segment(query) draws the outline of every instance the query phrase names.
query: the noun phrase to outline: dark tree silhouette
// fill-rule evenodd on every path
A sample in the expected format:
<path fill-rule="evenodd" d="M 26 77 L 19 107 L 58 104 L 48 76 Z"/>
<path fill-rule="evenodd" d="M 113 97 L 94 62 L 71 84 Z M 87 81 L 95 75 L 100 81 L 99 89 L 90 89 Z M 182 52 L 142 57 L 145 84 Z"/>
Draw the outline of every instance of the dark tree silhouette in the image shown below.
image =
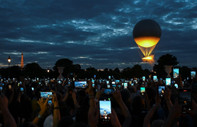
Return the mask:
<path fill-rule="evenodd" d="M 123 79 L 128 79 L 136 77 L 136 78 L 140 78 L 144 76 L 148 77 L 150 75 L 150 71 L 147 69 L 143 70 L 141 66 L 139 65 L 134 65 L 131 69 L 131 67 L 124 68 L 121 72 L 119 68 L 115 68 L 114 70 L 106 68 L 102 71 L 99 71 L 93 67 L 90 67 L 85 70 L 80 68 L 82 67 L 78 64 L 75 64 L 70 60 L 66 58 L 62 59 L 60 59 L 55 63 L 54 70 L 50 70 L 50 72 L 48 72 L 40 67 L 39 64 L 35 63 L 31 63 L 26 65 L 22 71 L 21 71 L 20 67 L 16 66 L 14 66 L 6 68 L 0 68 L 0 75 L 4 78 L 8 78 L 8 77 L 12 78 L 14 77 L 16 78 L 25 77 L 23 76 L 32 78 L 39 77 L 48 78 L 46 77 L 55 78 L 59 75 L 57 68 L 58 67 L 64 67 L 64 71 L 63 76 L 68 77 L 74 77 L 74 76 L 80 79 L 91 78 L 93 78 L 95 74 L 98 80 L 99 79 L 101 78 L 108 79 L 108 76 L 112 76 L 116 79 L 125 78 Z M 157 60 L 158 64 L 155 64 L 153 68 L 154 70 L 157 74 L 159 78 L 164 78 L 166 77 L 166 73 L 164 69 L 165 64 L 166 65 L 170 65 L 175 66 L 178 64 L 177 59 L 174 55 L 167 54 L 162 56 Z M 190 77 L 190 71 L 193 70 L 197 70 L 197 68 L 195 68 L 191 69 L 185 66 L 181 67 L 180 68 L 180 72 L 182 79 L 187 79 L 185 78 Z"/>
<path fill-rule="evenodd" d="M 97 70 L 95 68 L 91 67 L 90 67 L 86 69 L 86 78 L 93 78 L 95 74 L 96 75 L 97 74 Z"/>
<path fill-rule="evenodd" d="M 121 77 L 119 68 L 115 68 L 113 71 L 113 75 L 115 79 L 120 79 L 120 77 Z"/>
<path fill-rule="evenodd" d="M 190 77 L 190 68 L 189 68 L 185 66 L 184 66 L 180 68 L 180 72 L 182 80 L 183 79 L 187 79 L 185 78 Z"/>
<path fill-rule="evenodd" d="M 165 78 L 167 74 L 165 71 L 165 65 L 170 65 L 174 66 L 178 64 L 177 58 L 174 56 L 170 54 L 165 54 L 167 55 L 163 55 L 158 59 L 157 63 L 159 64 L 155 64 L 153 68 L 153 70 L 158 74 L 156 75 L 160 78 Z"/>
<path fill-rule="evenodd" d="M 54 67 L 53 67 L 55 75 L 56 78 L 58 75 L 59 75 L 57 67 L 64 67 L 63 76 L 67 76 L 67 77 L 72 73 L 74 72 L 74 68 L 73 63 L 72 61 L 66 58 L 61 59 L 57 60 Z"/>
<path fill-rule="evenodd" d="M 31 63 L 27 64 L 24 68 L 24 76 L 27 77 L 33 78 L 38 77 L 40 78 L 45 76 L 46 72 L 45 74 L 45 70 L 42 69 L 39 65 L 40 64 L 34 63 Z"/>
<path fill-rule="evenodd" d="M 177 58 L 174 56 L 170 54 L 165 54 L 167 55 L 163 55 L 158 59 L 157 63 L 158 61 L 158 65 L 170 65 L 174 66 L 178 64 Z"/>

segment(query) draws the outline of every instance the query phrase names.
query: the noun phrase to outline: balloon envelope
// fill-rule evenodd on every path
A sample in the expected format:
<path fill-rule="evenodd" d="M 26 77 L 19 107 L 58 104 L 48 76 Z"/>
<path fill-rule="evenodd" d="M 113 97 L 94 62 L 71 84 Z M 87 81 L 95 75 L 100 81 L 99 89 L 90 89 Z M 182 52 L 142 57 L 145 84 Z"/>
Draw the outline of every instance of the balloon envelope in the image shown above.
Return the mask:
<path fill-rule="evenodd" d="M 160 26 L 154 21 L 149 19 L 145 19 L 147 20 L 142 20 L 135 25 L 133 32 L 133 36 L 136 43 L 142 52 L 145 57 L 150 56 L 155 47 L 159 41 L 160 40 L 161 32 Z"/>

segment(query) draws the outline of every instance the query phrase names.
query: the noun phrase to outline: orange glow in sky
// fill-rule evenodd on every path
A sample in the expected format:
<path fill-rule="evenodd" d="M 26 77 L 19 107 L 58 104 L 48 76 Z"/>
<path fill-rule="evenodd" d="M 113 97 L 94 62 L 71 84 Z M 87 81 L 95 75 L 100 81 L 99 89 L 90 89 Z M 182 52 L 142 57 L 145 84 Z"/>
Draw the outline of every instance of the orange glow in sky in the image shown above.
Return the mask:
<path fill-rule="evenodd" d="M 160 38 L 159 37 L 155 37 L 151 36 L 153 37 L 149 36 L 151 37 L 140 37 L 134 38 L 134 39 L 137 44 L 138 45 L 142 47 L 147 48 L 154 46 L 159 42 Z"/>
<path fill-rule="evenodd" d="M 154 61 L 154 55 L 150 55 L 150 56 L 143 57 L 142 60 L 145 62 L 153 63 Z"/>

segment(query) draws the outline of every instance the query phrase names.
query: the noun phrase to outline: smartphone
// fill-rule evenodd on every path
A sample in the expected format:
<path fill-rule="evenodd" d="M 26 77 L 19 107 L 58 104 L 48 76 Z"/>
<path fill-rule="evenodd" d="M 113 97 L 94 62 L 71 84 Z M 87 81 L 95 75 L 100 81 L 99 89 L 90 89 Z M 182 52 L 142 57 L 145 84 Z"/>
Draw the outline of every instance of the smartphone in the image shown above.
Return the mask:
<path fill-rule="evenodd" d="M 143 82 L 144 82 L 146 78 L 145 77 L 144 75 L 142 78 Z"/>
<path fill-rule="evenodd" d="M 31 87 L 31 90 L 34 91 L 34 87 Z"/>
<path fill-rule="evenodd" d="M 191 93 L 191 89 L 179 89 L 179 104 L 183 105 L 182 106 L 182 113 L 186 113 L 188 111 L 192 110 L 192 102 Z"/>
<path fill-rule="evenodd" d="M 164 97 L 163 96 L 165 92 L 165 86 L 158 86 L 158 93 L 160 97 Z"/>
<path fill-rule="evenodd" d="M 22 87 L 20 87 L 20 91 L 23 92 L 24 92 L 24 88 Z"/>
<path fill-rule="evenodd" d="M 117 84 L 113 81 L 112 84 L 113 85 Z"/>
<path fill-rule="evenodd" d="M 36 82 L 36 79 L 32 79 L 32 82 Z"/>
<path fill-rule="evenodd" d="M 52 92 L 40 92 L 41 99 L 42 98 L 47 99 L 48 97 L 48 104 L 51 105 L 52 103 Z"/>
<path fill-rule="evenodd" d="M 47 99 L 46 98 L 52 99 L 52 92 L 40 92 L 40 94 L 41 98 Z"/>
<path fill-rule="evenodd" d="M 179 76 L 179 68 L 173 68 L 173 78 L 178 78 Z"/>
<path fill-rule="evenodd" d="M 144 95 L 145 93 L 145 87 L 140 87 L 140 91 L 141 95 Z"/>
<path fill-rule="evenodd" d="M 166 78 L 165 83 L 166 81 L 166 86 L 171 86 L 171 78 Z"/>
<path fill-rule="evenodd" d="M 120 81 L 121 80 L 115 80 L 115 82 L 117 85 Z"/>
<path fill-rule="evenodd" d="M 191 74 L 191 79 L 197 78 L 196 77 L 196 71 L 192 71 L 190 72 Z"/>
<path fill-rule="evenodd" d="M 131 83 L 131 86 L 134 86 L 134 83 Z"/>
<path fill-rule="evenodd" d="M 62 84 L 62 81 L 60 80 L 58 80 L 58 84 Z"/>
<path fill-rule="evenodd" d="M 116 88 L 116 85 L 114 84 L 112 84 L 112 88 Z"/>
<path fill-rule="evenodd" d="M 0 91 L 3 91 L 3 87 L 1 85 L 0 87 Z"/>
<path fill-rule="evenodd" d="M 92 79 L 92 83 L 95 83 L 95 81 L 96 80 Z"/>
<path fill-rule="evenodd" d="M 107 85 L 107 88 L 110 88 L 110 85 Z"/>
<path fill-rule="evenodd" d="M 75 88 L 85 88 L 89 85 L 87 85 L 87 81 L 75 81 L 74 84 Z"/>
<path fill-rule="evenodd" d="M 127 89 L 128 85 L 128 83 L 123 83 L 124 87 L 124 89 Z"/>
<path fill-rule="evenodd" d="M 108 79 L 111 79 L 111 76 L 108 76 Z"/>
<path fill-rule="evenodd" d="M 18 84 L 18 88 L 21 84 L 22 86 L 22 84 L 21 80 Z"/>
<path fill-rule="evenodd" d="M 109 81 L 106 81 L 106 84 L 109 84 Z"/>
<path fill-rule="evenodd" d="M 102 125 L 107 125 L 111 124 L 111 110 L 112 112 L 111 105 L 111 101 L 107 99 L 102 99 L 104 100 L 99 100 L 99 124 Z"/>
<path fill-rule="evenodd" d="M 2 92 L 3 91 L 3 87 L 1 85 L 0 88 L 0 96 Z"/>
<path fill-rule="evenodd" d="M 110 94 L 114 92 L 113 89 L 105 89 L 104 92 L 104 94 Z"/>
<path fill-rule="evenodd" d="M 71 84 L 71 82 L 69 80 L 68 83 L 69 87 Z"/>
<path fill-rule="evenodd" d="M 178 84 L 174 84 L 175 88 L 178 89 Z"/>
<path fill-rule="evenodd" d="M 157 76 L 155 74 L 153 77 L 153 81 L 156 82 L 158 82 Z"/>

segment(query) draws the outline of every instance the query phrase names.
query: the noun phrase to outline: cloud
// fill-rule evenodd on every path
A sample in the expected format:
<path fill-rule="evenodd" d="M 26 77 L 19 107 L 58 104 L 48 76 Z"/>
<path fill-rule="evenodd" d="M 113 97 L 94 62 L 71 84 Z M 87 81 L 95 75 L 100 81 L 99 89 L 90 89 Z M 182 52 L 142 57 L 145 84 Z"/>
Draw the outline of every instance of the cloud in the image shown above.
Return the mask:
<path fill-rule="evenodd" d="M 42 67 L 52 67 L 58 59 L 66 57 L 72 60 L 76 63 L 81 64 L 83 68 L 90 66 L 98 68 L 103 68 L 107 67 L 112 68 L 118 67 L 122 68 L 133 65 L 137 63 L 141 64 L 141 53 L 133 39 L 132 32 L 135 24 L 142 19 L 153 19 L 160 24 L 162 31 L 162 36 L 154 52 L 157 60 L 162 54 L 171 53 L 176 56 L 182 65 L 195 66 L 197 60 L 192 59 L 197 55 L 197 53 L 195 48 L 197 44 L 196 38 L 197 28 L 197 2 L 194 0 L 167 0 L 163 1 L 153 0 L 137 0 L 133 1 L 127 0 L 122 1 L 118 0 L 109 1 L 103 0 L 96 1 L 92 0 L 0 0 L 0 50 L 3 54 L 0 55 L 1 65 L 7 65 L 7 56 L 13 57 L 13 63 L 20 63 L 20 53 L 24 51 L 24 59 L 26 63 L 37 61 Z"/>

